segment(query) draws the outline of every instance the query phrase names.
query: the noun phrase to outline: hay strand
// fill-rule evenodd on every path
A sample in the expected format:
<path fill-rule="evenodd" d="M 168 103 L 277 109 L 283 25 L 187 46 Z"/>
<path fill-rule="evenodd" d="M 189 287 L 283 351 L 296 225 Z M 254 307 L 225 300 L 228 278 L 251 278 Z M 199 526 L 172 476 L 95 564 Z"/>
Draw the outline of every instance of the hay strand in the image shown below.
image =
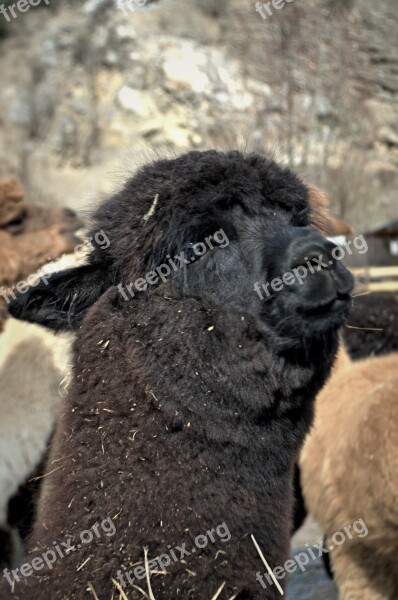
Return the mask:
<path fill-rule="evenodd" d="M 217 600 L 217 599 L 220 595 L 225 585 L 225 582 L 223 582 L 223 583 L 218 589 L 214 596 L 213 596 L 211 600 Z"/>
<path fill-rule="evenodd" d="M 128 600 L 128 599 L 122 587 L 119 582 L 112 578 L 112 581 L 115 586 L 116 587 L 120 594 L 120 598 L 122 598 L 122 600 Z"/>
<path fill-rule="evenodd" d="M 251 538 L 262 561 L 266 568 L 274 583 L 281 595 L 285 595 L 279 583 L 270 567 L 267 562 L 253 534 L 251 534 Z"/>
<path fill-rule="evenodd" d="M 88 589 L 91 593 L 94 599 L 95 600 L 99 600 L 99 598 L 94 588 L 92 583 L 90 582 L 88 582 Z"/>
<path fill-rule="evenodd" d="M 148 560 L 148 548 L 144 546 L 144 559 L 146 576 L 148 589 L 149 596 L 150 600 L 155 600 L 151 586 L 150 578 L 150 574 Z"/>

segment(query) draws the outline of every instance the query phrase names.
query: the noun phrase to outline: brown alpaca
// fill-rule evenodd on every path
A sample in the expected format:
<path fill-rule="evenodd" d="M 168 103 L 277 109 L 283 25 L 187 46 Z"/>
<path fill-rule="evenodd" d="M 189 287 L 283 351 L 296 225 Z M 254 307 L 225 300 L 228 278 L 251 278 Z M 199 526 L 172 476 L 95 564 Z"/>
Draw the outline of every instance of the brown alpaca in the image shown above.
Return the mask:
<path fill-rule="evenodd" d="M 331 379 L 317 397 L 315 424 L 305 443 L 300 460 L 302 486 L 307 507 L 321 525 L 327 536 L 326 547 L 330 547 L 332 534 L 361 518 L 369 531 L 365 537 L 355 536 L 333 549 L 329 556 L 341 600 L 395 600 L 398 596 L 398 414 L 398 354 L 352 362 L 342 346 Z"/>
<path fill-rule="evenodd" d="M 288 559 L 292 510 L 292 473 L 299 449 L 312 420 L 312 402 L 329 373 L 338 345 L 338 331 L 348 312 L 353 281 L 346 268 L 332 259 L 335 246 L 314 230 L 327 220 L 324 204 L 293 173 L 262 157 L 234 152 L 195 152 L 146 165 L 113 197 L 100 206 L 93 218 L 95 228 L 105 231 L 111 243 L 105 251 L 95 248 L 85 266 L 54 275 L 47 286 L 41 285 L 14 301 L 11 314 L 58 329 L 77 329 L 73 384 L 58 421 L 39 509 L 25 564 L 13 574 L 7 572 L 1 597 L 25 600 L 82 600 L 91 596 L 107 600 L 124 597 L 120 590 L 124 578 L 126 598 L 137 600 L 143 596 L 164 600 L 256 599 L 275 600 L 281 597 L 276 585 L 259 585 L 265 568 L 252 539 L 253 535 L 272 568 Z M 323 258 L 327 265 L 308 275 L 301 286 L 297 279 L 266 300 L 255 290 L 301 265 L 309 255 L 314 262 Z M 216 530 L 222 523 L 230 532 L 228 543 L 195 546 L 196 535 Z M 83 539 L 108 518 L 114 522 L 115 536 L 96 535 L 88 545 Z M 177 554 L 161 570 L 154 559 L 177 548 Z M 183 264 L 162 280 L 158 276 L 171 259 Z M 56 556 L 56 542 L 69 546 L 68 556 Z M 203 255 L 204 240 L 214 239 L 213 249 Z M 45 551 L 53 564 L 39 559 Z"/>
<path fill-rule="evenodd" d="M 27 204 L 24 200 L 24 192 L 20 183 L 14 179 L 0 180 L 0 285 L 12 285 L 27 276 L 49 260 L 57 258 L 62 254 L 72 252 L 79 240 L 73 234 L 81 224 L 74 213 L 70 209 L 48 208 Z"/>

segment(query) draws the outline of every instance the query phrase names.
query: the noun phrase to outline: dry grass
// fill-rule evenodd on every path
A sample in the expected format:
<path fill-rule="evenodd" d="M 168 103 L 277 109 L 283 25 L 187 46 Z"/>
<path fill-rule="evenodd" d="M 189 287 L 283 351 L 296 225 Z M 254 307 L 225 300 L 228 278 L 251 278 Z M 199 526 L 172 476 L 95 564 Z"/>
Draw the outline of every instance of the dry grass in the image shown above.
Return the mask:
<path fill-rule="evenodd" d="M 99 600 L 99 598 L 94 588 L 92 583 L 90 582 L 88 582 L 88 591 L 90 591 L 94 599 L 95 600 Z"/>
<path fill-rule="evenodd" d="M 218 589 L 214 596 L 213 596 L 211 600 L 217 600 L 217 599 L 220 595 L 225 585 L 225 582 L 223 582 L 223 583 Z"/>
<path fill-rule="evenodd" d="M 263 554 L 261 549 L 258 544 L 253 534 L 251 534 L 251 538 L 260 557 L 274 583 L 281 595 L 284 595 L 284 593 L 277 579 L 276 579 L 274 574 L 267 562 Z"/>

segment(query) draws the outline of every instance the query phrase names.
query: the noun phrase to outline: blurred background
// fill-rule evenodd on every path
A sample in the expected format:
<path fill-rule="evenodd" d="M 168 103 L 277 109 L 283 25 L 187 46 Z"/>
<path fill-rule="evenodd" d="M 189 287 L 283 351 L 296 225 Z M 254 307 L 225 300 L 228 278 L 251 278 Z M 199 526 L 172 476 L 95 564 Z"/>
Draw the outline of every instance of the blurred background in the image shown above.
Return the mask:
<path fill-rule="evenodd" d="M 61 0 L 44 1 L 14 18 L 0 14 L 2 84 L 0 94 L 1 133 L 0 144 L 0 176 L 17 175 L 26 187 L 30 200 L 79 208 L 112 186 L 135 164 L 145 158 L 145 149 L 170 147 L 180 149 L 214 146 L 250 148 L 277 155 L 327 191 L 335 215 L 349 222 L 356 232 L 374 228 L 397 217 L 398 113 L 397 0 L 294 0 L 269 15 L 263 7 L 261 15 L 253 0 Z"/>
<path fill-rule="evenodd" d="M 3 1 L 0 6 L 0 178 L 15 178 L 22 183 L 27 202 L 50 208 L 66 207 L 84 215 L 100 199 L 120 184 L 135 168 L 155 152 L 178 151 L 211 147 L 247 149 L 274 156 L 326 191 L 334 216 L 347 222 L 354 233 L 366 233 L 370 251 L 361 260 L 367 271 L 358 272 L 371 291 L 398 290 L 398 38 L 397 34 L 398 6 L 396 0 L 292 0 L 280 3 L 281 8 L 270 7 L 271 14 L 263 7 L 268 3 L 241 0 L 35 0 L 38 6 L 19 11 L 15 2 Z M 297 600 L 335 600 L 337 591 L 318 560 L 304 572 L 292 576 L 287 597 Z M 319 541 L 320 532 L 314 523 L 309 521 L 292 543 L 294 548 Z"/>

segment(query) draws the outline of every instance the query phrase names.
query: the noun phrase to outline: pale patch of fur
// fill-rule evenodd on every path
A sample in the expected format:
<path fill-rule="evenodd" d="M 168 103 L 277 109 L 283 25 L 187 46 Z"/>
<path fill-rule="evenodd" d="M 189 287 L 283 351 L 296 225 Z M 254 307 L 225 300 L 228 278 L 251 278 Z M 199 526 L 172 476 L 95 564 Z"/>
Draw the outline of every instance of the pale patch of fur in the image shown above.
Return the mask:
<path fill-rule="evenodd" d="M 64 393 L 71 367 L 71 346 L 73 335 L 64 333 L 56 335 L 43 327 L 8 318 L 0 339 L 0 523 L 7 523 L 7 503 L 19 488 L 32 474 L 43 458 L 56 421 L 60 399 Z M 83 263 L 86 258 L 81 255 L 67 255 L 42 268 L 42 272 L 56 271 Z"/>

